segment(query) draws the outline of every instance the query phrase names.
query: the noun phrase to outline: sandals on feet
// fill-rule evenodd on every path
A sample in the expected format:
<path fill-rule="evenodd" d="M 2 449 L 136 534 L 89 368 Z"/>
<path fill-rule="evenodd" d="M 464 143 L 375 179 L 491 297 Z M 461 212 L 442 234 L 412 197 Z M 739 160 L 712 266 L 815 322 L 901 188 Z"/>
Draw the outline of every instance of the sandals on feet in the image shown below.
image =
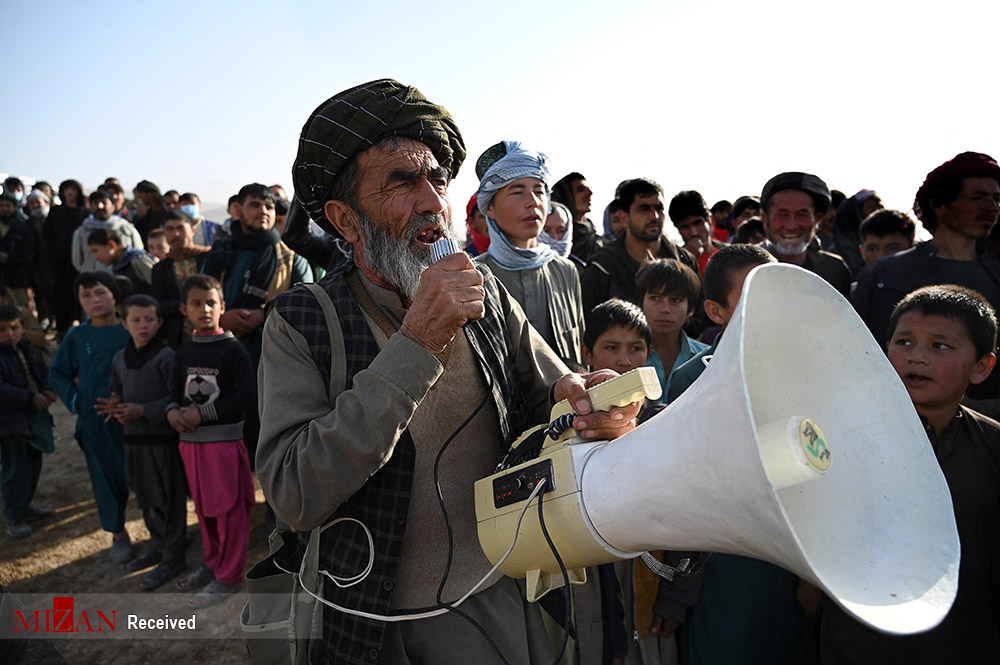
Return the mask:
<path fill-rule="evenodd" d="M 214 571 L 203 564 L 202 566 L 192 573 L 180 579 L 176 583 L 176 588 L 183 590 L 189 590 L 199 588 L 208 584 L 214 580 Z"/>
<path fill-rule="evenodd" d="M 187 602 L 188 607 L 196 609 L 203 609 L 214 605 L 224 600 L 234 593 L 241 589 L 243 585 L 228 585 L 214 579 L 206 587 Z"/>

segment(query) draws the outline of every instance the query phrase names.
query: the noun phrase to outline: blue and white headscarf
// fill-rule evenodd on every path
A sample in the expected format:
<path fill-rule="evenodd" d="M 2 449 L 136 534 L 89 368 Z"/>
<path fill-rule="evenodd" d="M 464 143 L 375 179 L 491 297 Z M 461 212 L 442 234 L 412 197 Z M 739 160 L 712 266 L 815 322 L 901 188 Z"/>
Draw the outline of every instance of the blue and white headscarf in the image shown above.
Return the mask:
<path fill-rule="evenodd" d="M 547 198 L 551 194 L 548 170 L 546 164 L 547 158 L 544 154 L 523 148 L 519 141 L 503 141 L 486 150 L 476 163 L 476 172 L 480 179 L 480 185 L 477 195 L 479 209 L 486 217 L 491 239 L 488 253 L 499 266 L 508 270 L 528 270 L 543 267 L 555 257 L 556 253 L 547 244 L 539 243 L 535 248 L 525 249 L 514 247 L 486 211 L 498 191 L 518 179 L 526 177 L 536 178 L 544 184 Z"/>

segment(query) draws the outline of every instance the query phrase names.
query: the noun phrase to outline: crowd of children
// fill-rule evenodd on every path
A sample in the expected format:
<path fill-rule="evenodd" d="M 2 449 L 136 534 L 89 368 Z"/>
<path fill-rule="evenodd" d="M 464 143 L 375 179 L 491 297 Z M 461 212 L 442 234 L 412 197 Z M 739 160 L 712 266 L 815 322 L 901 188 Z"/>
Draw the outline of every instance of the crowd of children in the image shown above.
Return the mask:
<path fill-rule="evenodd" d="M 192 337 L 174 352 L 159 334 L 163 319 L 159 302 L 146 294 L 135 294 L 118 303 L 118 284 L 108 272 L 81 272 L 73 286 L 87 319 L 65 335 L 50 369 L 22 335 L 21 311 L 15 306 L 0 306 L 0 444 L 2 471 L 0 481 L 7 534 L 18 539 L 32 534 L 28 521 L 52 515 L 52 510 L 31 507 L 41 468 L 42 453 L 53 451 L 52 419 L 47 410 L 57 397 L 77 416 L 75 434 L 86 460 L 102 529 L 112 534 L 110 560 L 134 571 L 155 567 L 138 584 L 143 592 L 158 588 L 187 570 L 187 494 L 193 498 L 202 536 L 205 563 L 175 583 L 179 590 L 204 588 L 187 603 L 195 609 L 213 605 L 241 587 L 249 541 L 250 511 L 255 501 L 249 458 L 243 439 L 243 422 L 248 410 L 256 408 L 255 378 L 247 350 L 218 323 L 225 309 L 220 282 L 206 275 L 189 276 L 182 289 L 181 309 L 193 327 Z M 149 548 L 136 559 L 125 524 L 125 508 L 131 488 L 150 534 Z"/>

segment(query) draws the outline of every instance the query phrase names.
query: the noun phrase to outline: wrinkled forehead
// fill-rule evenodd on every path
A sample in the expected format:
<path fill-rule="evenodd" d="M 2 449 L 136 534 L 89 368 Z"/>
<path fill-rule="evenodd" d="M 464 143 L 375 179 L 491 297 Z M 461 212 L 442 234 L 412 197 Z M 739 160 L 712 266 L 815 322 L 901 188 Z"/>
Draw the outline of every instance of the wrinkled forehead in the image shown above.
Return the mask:
<path fill-rule="evenodd" d="M 377 181 L 383 180 L 397 170 L 414 171 L 421 175 L 425 175 L 439 170 L 444 171 L 431 150 L 427 145 L 410 139 L 402 139 L 394 148 L 392 144 L 383 144 L 370 147 L 358 155 L 358 164 L 362 177 L 373 178 Z"/>

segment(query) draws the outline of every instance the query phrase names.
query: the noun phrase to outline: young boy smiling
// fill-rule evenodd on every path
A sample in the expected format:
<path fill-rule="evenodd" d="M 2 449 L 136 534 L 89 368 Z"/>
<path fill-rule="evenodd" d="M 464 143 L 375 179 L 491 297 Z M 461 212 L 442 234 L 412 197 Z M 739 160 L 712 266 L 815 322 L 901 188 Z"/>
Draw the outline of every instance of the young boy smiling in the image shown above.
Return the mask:
<path fill-rule="evenodd" d="M 950 612 L 936 629 L 920 634 L 902 637 L 883 635 L 860 624 L 826 599 L 812 631 L 811 657 L 800 662 L 845 663 L 976 663 L 995 662 L 1000 651 L 1000 493 L 1000 424 L 960 404 L 969 385 L 984 382 L 996 363 L 997 321 L 992 307 L 979 293 L 957 285 L 923 287 L 913 292 L 898 304 L 889 320 L 888 358 L 903 382 L 926 429 L 926 433 L 950 488 L 961 547 L 958 592 Z"/>

